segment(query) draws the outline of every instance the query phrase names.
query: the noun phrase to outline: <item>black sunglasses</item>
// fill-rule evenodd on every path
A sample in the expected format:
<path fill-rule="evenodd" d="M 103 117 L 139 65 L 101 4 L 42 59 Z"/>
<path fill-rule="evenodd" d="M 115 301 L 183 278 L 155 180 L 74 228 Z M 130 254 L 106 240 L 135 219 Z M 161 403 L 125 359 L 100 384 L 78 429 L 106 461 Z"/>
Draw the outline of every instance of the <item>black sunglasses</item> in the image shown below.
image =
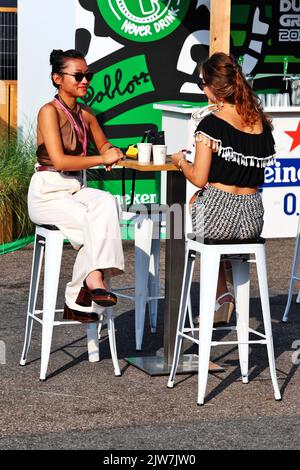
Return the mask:
<path fill-rule="evenodd" d="M 201 90 L 203 91 L 205 86 L 207 86 L 207 85 L 201 77 L 199 81 L 197 84 L 197 85 L 200 89 Z"/>
<path fill-rule="evenodd" d="M 65 72 L 61 72 L 60 75 L 69 75 L 74 77 L 77 82 L 81 82 L 83 80 L 84 76 L 89 83 L 92 79 L 94 75 L 94 73 L 92 72 L 88 72 L 84 73 L 80 72 L 77 72 L 73 74 Z"/>

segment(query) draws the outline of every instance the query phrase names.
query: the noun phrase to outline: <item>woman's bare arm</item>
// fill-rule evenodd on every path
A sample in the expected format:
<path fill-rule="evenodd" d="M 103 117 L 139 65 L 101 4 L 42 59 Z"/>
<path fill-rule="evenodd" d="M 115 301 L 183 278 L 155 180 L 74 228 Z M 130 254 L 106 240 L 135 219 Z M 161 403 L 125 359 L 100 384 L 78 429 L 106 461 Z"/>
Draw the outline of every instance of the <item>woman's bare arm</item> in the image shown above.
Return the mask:
<path fill-rule="evenodd" d="M 122 153 L 119 149 L 113 148 L 102 151 L 102 155 L 90 156 L 76 156 L 66 155 L 64 152 L 60 131 L 58 114 L 54 106 L 50 103 L 43 106 L 40 111 L 38 117 L 38 127 L 41 134 L 48 153 L 55 169 L 62 171 L 73 171 L 86 169 L 98 165 L 112 165 L 118 162 L 123 157 Z"/>
<path fill-rule="evenodd" d="M 173 155 L 172 156 L 172 160 L 175 165 L 181 169 L 184 175 L 191 183 L 200 188 L 204 186 L 208 181 L 209 174 L 211 165 L 212 153 L 212 149 L 202 142 L 196 142 L 196 150 L 194 164 L 185 160 L 184 152 L 179 152 Z"/>

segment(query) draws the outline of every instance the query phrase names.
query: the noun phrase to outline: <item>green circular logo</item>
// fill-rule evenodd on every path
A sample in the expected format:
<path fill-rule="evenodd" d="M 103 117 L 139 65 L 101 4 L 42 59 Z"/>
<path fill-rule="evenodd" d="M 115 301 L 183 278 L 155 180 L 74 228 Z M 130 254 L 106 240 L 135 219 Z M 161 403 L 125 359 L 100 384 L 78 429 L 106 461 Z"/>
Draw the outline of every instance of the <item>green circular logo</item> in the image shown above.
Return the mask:
<path fill-rule="evenodd" d="M 104 19 L 111 29 L 112 29 L 119 35 L 131 41 L 144 42 L 149 42 L 156 41 L 165 37 L 174 31 L 181 23 L 186 14 L 190 5 L 190 0 L 97 0 L 99 9 Z"/>

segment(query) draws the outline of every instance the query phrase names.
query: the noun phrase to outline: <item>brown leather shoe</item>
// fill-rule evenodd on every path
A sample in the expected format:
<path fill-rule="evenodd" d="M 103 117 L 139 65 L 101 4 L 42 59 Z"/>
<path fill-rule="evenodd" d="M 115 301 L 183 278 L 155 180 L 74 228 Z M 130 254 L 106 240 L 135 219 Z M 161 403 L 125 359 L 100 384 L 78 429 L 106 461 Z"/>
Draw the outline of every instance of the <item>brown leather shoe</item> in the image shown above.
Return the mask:
<path fill-rule="evenodd" d="M 78 321 L 82 323 L 90 323 L 99 321 L 99 316 L 95 313 L 87 313 L 80 311 L 74 310 L 70 308 L 65 304 L 64 305 L 64 310 L 63 319 L 66 320 L 73 320 Z"/>
<path fill-rule="evenodd" d="M 117 301 L 117 297 L 114 293 L 104 290 L 106 289 L 97 288 L 93 290 L 90 290 L 87 285 L 84 279 L 83 284 L 80 290 L 78 296 L 76 300 L 76 304 L 83 306 L 91 306 L 92 301 L 101 306 L 106 307 L 110 307 L 116 305 Z"/>

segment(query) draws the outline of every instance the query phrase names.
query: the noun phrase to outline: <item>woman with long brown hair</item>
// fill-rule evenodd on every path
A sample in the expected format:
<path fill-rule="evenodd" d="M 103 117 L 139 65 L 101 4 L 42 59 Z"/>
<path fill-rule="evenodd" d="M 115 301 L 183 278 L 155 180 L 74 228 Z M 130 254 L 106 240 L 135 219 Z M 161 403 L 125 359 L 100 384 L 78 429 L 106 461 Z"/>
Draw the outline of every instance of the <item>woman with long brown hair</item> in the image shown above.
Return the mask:
<path fill-rule="evenodd" d="M 262 233 L 264 209 L 258 187 L 264 182 L 264 168 L 274 162 L 275 148 L 271 122 L 260 106 L 259 100 L 248 83 L 239 65 L 232 56 L 224 53 L 215 53 L 199 66 L 200 78 L 199 86 L 214 105 L 212 112 L 201 120 L 196 130 L 195 137 L 196 152 L 193 164 L 187 161 L 185 153 L 182 151 L 172 156 L 173 161 L 191 183 L 202 188 L 192 205 L 192 218 L 194 231 L 209 239 L 255 239 Z M 217 293 L 215 324 L 228 323 L 235 303 L 233 297 L 228 291 L 223 263 L 221 263 Z"/>

